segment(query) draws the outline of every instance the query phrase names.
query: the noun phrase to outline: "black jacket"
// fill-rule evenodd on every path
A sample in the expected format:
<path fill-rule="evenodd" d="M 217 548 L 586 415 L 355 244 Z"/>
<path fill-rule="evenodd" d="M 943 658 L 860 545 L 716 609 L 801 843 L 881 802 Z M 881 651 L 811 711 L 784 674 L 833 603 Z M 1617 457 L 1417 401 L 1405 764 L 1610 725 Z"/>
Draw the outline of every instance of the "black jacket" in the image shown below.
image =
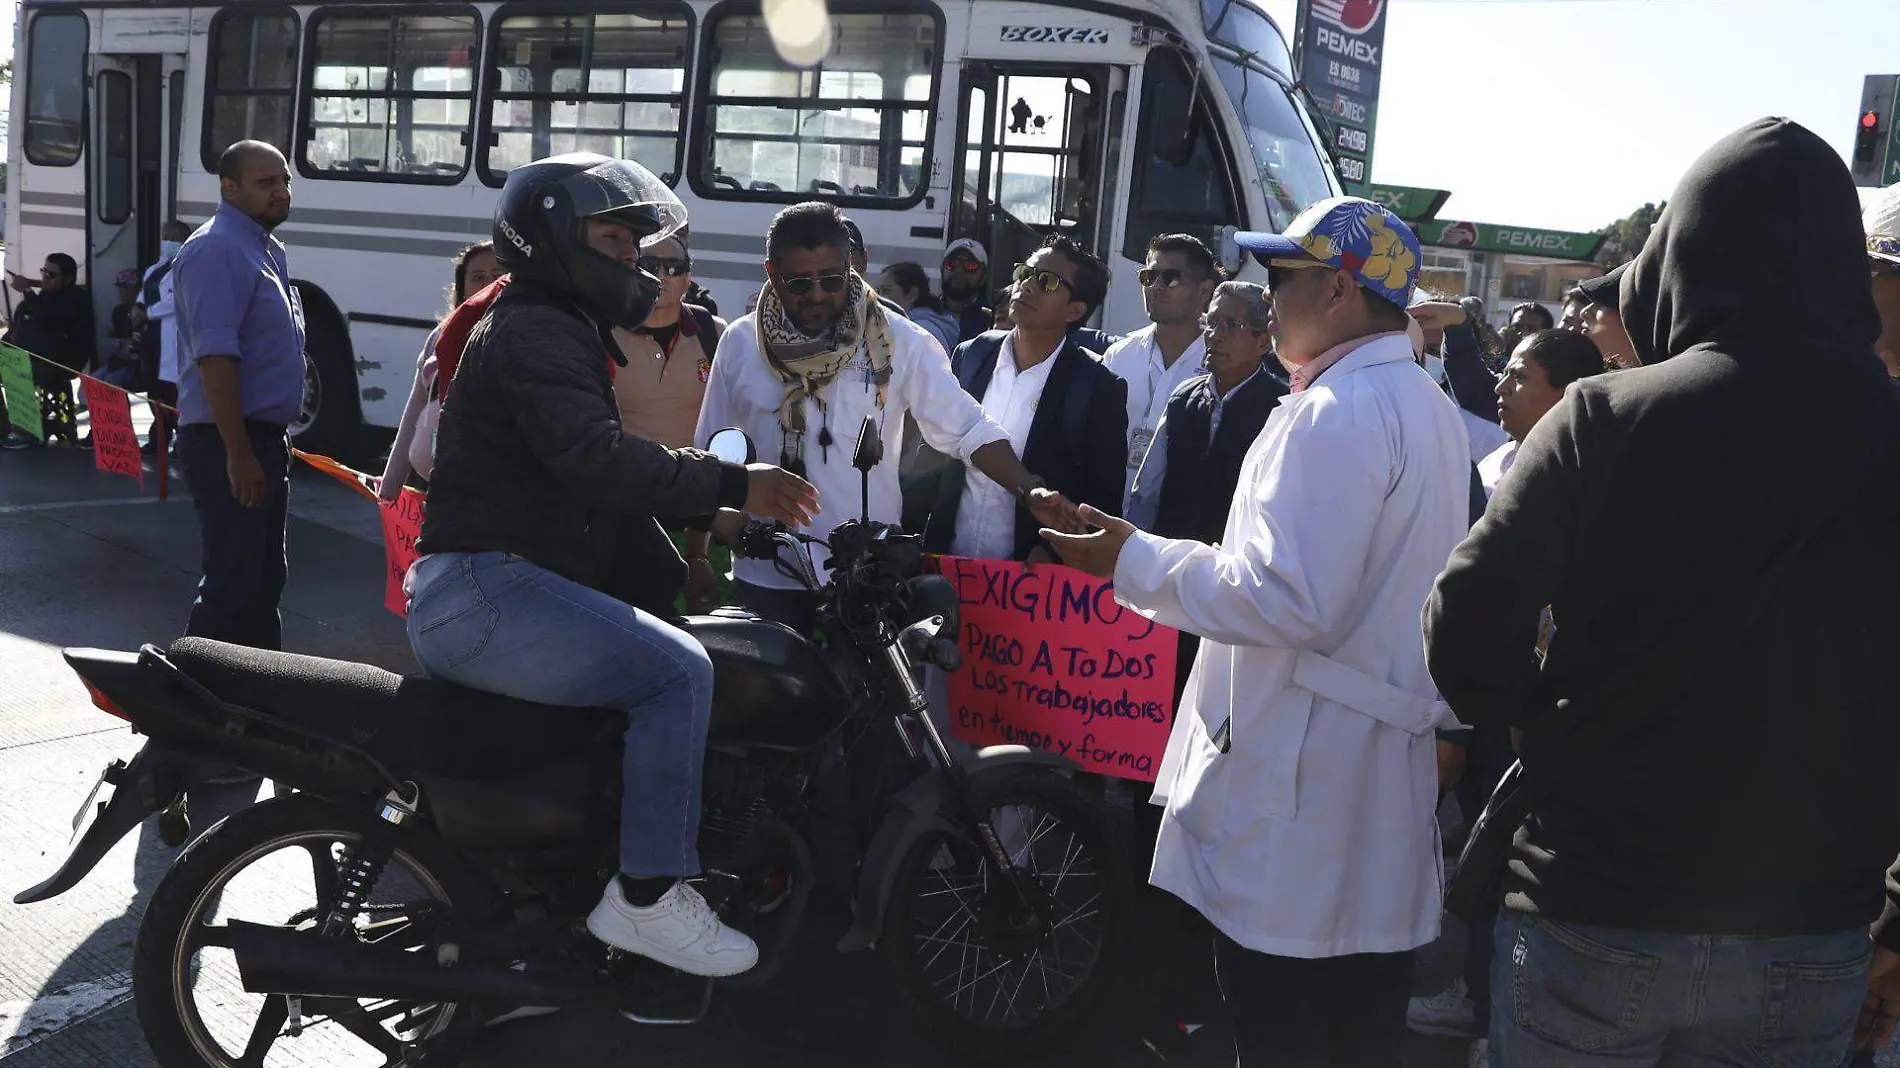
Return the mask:
<path fill-rule="evenodd" d="M 1645 367 L 1581 380 L 1529 436 L 1484 516 L 1453 556 L 1425 609 L 1428 663 L 1439 689 L 1462 721 L 1518 726 L 1536 814 L 1520 840 L 1506 904 L 1568 921 L 1630 929 L 1771 936 L 1840 931 L 1873 921 L 1883 908 L 1883 873 L 1900 849 L 1900 652 L 1900 400 L 1871 349 L 1880 327 L 1870 298 L 1856 192 L 1839 156 L 1813 133 L 1784 120 L 1763 119 L 1721 141 L 1689 169 L 1620 291 L 1622 315 Z M 1532 654 L 1540 609 L 1550 605 L 1556 629 L 1541 669 Z"/>
<path fill-rule="evenodd" d="M 742 507 L 748 490 L 746 470 L 695 450 L 673 450 L 621 431 L 602 333 L 580 314 L 517 281 L 506 290 L 471 334 L 439 417 L 435 461 L 418 553 L 504 551 L 656 614 L 667 615 L 687 570 L 658 520 L 707 516 L 718 507 Z"/>
<path fill-rule="evenodd" d="M 84 287 L 69 284 L 55 291 L 36 290 L 23 296 L 13 311 L 6 338 L 9 343 L 43 358 L 33 361 L 35 384 L 44 388 L 54 388 L 71 382 L 79 372 L 89 370 L 97 349 L 90 293 Z"/>
<path fill-rule="evenodd" d="M 1119 512 L 1126 464 L 1126 384 L 1070 337 L 1056 354 L 1021 457 L 1024 465 L 1071 501 L 1090 504 L 1112 514 Z M 966 392 L 980 401 L 988 387 L 1007 331 L 991 331 L 958 346 L 952 358 L 953 368 Z M 925 545 L 930 551 L 947 552 L 954 535 L 958 507 L 967 471 L 965 464 L 944 465 L 934 506 L 925 527 Z M 1026 508 L 1017 507 L 1016 546 L 1012 559 L 1023 560 L 1040 541 L 1040 523 Z"/>

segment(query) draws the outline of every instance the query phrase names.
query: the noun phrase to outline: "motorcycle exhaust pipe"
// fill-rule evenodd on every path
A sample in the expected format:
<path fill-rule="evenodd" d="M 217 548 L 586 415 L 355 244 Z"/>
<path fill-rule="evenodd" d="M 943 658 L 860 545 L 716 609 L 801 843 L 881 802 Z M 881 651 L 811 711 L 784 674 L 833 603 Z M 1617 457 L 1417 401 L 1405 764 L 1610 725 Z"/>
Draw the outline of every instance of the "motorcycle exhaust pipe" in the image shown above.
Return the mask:
<path fill-rule="evenodd" d="M 593 1004 L 614 1007 L 625 993 L 585 975 L 563 977 L 525 972 L 498 966 L 460 967 L 449 945 L 434 952 L 379 948 L 350 939 L 236 921 L 229 923 L 230 945 L 236 957 L 244 990 L 251 993 L 430 1002 L 482 1001 L 501 1004 L 569 1007 Z"/>

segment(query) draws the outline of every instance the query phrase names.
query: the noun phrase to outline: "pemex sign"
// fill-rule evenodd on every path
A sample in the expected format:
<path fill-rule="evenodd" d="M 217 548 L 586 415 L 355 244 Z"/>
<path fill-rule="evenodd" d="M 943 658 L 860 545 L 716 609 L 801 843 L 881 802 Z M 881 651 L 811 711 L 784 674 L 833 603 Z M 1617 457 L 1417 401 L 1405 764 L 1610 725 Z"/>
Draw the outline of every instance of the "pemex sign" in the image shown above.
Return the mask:
<path fill-rule="evenodd" d="M 1594 257 L 1607 235 L 1601 233 L 1584 233 L 1448 220 L 1434 220 L 1415 224 L 1415 231 L 1422 244 L 1484 252 L 1508 253 L 1574 260 L 1588 260 Z"/>

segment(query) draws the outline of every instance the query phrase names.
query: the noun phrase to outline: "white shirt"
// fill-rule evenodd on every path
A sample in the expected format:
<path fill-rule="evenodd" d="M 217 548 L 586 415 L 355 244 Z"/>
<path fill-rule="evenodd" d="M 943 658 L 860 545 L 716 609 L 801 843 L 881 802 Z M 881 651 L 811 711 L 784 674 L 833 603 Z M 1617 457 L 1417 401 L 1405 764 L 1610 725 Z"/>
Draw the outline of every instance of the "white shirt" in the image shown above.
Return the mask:
<path fill-rule="evenodd" d="M 1132 492 L 1136 475 L 1152 443 L 1169 399 L 1180 385 L 1205 371 L 1205 336 L 1197 332 L 1192 343 L 1172 365 L 1165 364 L 1160 346 L 1155 341 L 1157 327 L 1152 324 L 1112 344 L 1103 358 L 1104 365 L 1127 383 L 1129 450 L 1124 492 L 1124 507 Z"/>
<path fill-rule="evenodd" d="M 1475 464 L 1505 444 L 1509 442 L 1509 435 L 1499 423 L 1487 420 L 1463 408 L 1458 408 L 1468 439 L 1470 462 Z"/>
<path fill-rule="evenodd" d="M 1154 799 L 1165 808 L 1150 880 L 1192 905 L 1228 936 L 1257 952 L 1306 958 L 1405 951 L 1432 941 L 1439 929 L 1443 862 L 1434 814 L 1438 798 L 1435 729 L 1450 718 L 1425 667 L 1419 615 L 1435 579 L 1468 527 L 1469 444 L 1453 406 L 1416 364 L 1406 336 L 1375 337 L 1349 353 L 1306 390 L 1284 397 L 1247 454 L 1219 548 L 1137 532 L 1125 544 L 1114 577 L 1118 599 L 1160 622 L 1204 636 L 1157 777 Z M 1230 745 L 1224 754 L 1215 743 L 1225 724 Z"/>
<path fill-rule="evenodd" d="M 870 359 L 862 343 L 849 365 L 818 393 L 828 407 L 832 446 L 823 450 L 816 440 L 828 417 L 816 398 L 806 399 L 805 477 L 819 493 L 819 513 L 799 531 L 825 539 L 840 522 L 861 517 L 863 496 L 858 472 L 851 467 L 852 450 L 863 418 L 878 418 L 885 456 L 869 478 L 869 514 L 871 519 L 894 524 L 902 518 L 898 471 L 905 412 L 912 414 L 926 442 L 938 451 L 965 460 L 982 445 L 1007 438 L 1005 433 L 961 387 L 941 346 L 922 328 L 901 316 L 887 316 L 893 342 L 892 373 L 883 410 L 877 409 L 877 386 L 870 381 Z M 778 463 L 781 439 L 778 411 L 786 391 L 758 346 L 755 315 L 748 314 L 727 325 L 712 365 L 694 439 L 703 449 L 716 431 L 729 426 L 744 430 L 755 444 L 760 462 Z M 801 584 L 777 570 L 771 561 L 735 559 L 733 577 L 761 587 L 798 590 Z M 812 553 L 820 582 L 826 581 L 825 551 Z"/>
<path fill-rule="evenodd" d="M 160 358 L 158 372 L 161 381 L 176 383 L 182 377 L 183 369 L 180 359 L 180 351 L 174 295 L 174 273 L 168 270 L 158 283 L 158 299 L 147 311 L 147 317 L 160 322 Z M 143 280 L 148 281 L 152 273 L 169 263 L 168 259 L 148 268 Z"/>
<path fill-rule="evenodd" d="M 1507 442 L 1478 461 L 1477 467 L 1487 502 L 1493 496 L 1503 476 L 1512 467 L 1519 443 L 1513 440 Z"/>
<path fill-rule="evenodd" d="M 1012 493 L 966 462 L 966 476 L 959 504 L 951 555 L 969 558 L 1009 560 L 1015 549 L 1018 502 Z M 1004 340 L 995 358 L 997 364 L 982 398 L 982 409 L 1003 428 L 1016 455 L 1022 454 L 1055 359 L 1066 339 L 1058 342 L 1056 350 L 1027 370 L 1017 371 L 1013 330 Z"/>

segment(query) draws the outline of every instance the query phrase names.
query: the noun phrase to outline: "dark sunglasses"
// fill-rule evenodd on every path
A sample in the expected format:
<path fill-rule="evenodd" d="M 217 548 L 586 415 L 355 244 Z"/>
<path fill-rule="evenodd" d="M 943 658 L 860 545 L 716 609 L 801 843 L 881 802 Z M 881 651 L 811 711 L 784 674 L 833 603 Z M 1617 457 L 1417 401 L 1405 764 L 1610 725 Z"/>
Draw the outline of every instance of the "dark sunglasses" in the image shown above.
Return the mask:
<path fill-rule="evenodd" d="M 62 273 L 56 268 L 48 266 L 43 266 L 39 272 L 42 277 L 54 277 L 58 276 Z"/>
<path fill-rule="evenodd" d="M 1174 288 L 1189 280 L 1191 275 L 1179 268 L 1142 268 L 1137 273 L 1137 278 L 1142 288 L 1150 288 L 1155 286 L 1157 282 L 1164 288 Z"/>
<path fill-rule="evenodd" d="M 953 259 L 944 261 L 943 266 L 944 270 L 957 273 L 970 274 L 980 274 L 984 269 L 981 264 L 973 260 L 965 259 Z"/>
<path fill-rule="evenodd" d="M 842 292 L 850 281 L 846 274 L 825 274 L 821 275 L 780 276 L 780 281 L 786 290 L 793 295 L 803 296 L 811 292 L 814 284 L 821 286 L 826 294 L 836 294 Z"/>
<path fill-rule="evenodd" d="M 692 266 L 690 259 L 680 258 L 640 257 L 636 263 L 639 269 L 652 275 L 673 278 L 683 277 L 689 274 Z"/>
<path fill-rule="evenodd" d="M 1014 284 L 1019 284 L 1033 280 L 1034 286 L 1047 293 L 1054 293 L 1061 287 L 1071 285 L 1068 281 L 1052 271 L 1035 269 L 1024 263 L 1018 263 L 1013 271 L 1012 276 Z"/>

